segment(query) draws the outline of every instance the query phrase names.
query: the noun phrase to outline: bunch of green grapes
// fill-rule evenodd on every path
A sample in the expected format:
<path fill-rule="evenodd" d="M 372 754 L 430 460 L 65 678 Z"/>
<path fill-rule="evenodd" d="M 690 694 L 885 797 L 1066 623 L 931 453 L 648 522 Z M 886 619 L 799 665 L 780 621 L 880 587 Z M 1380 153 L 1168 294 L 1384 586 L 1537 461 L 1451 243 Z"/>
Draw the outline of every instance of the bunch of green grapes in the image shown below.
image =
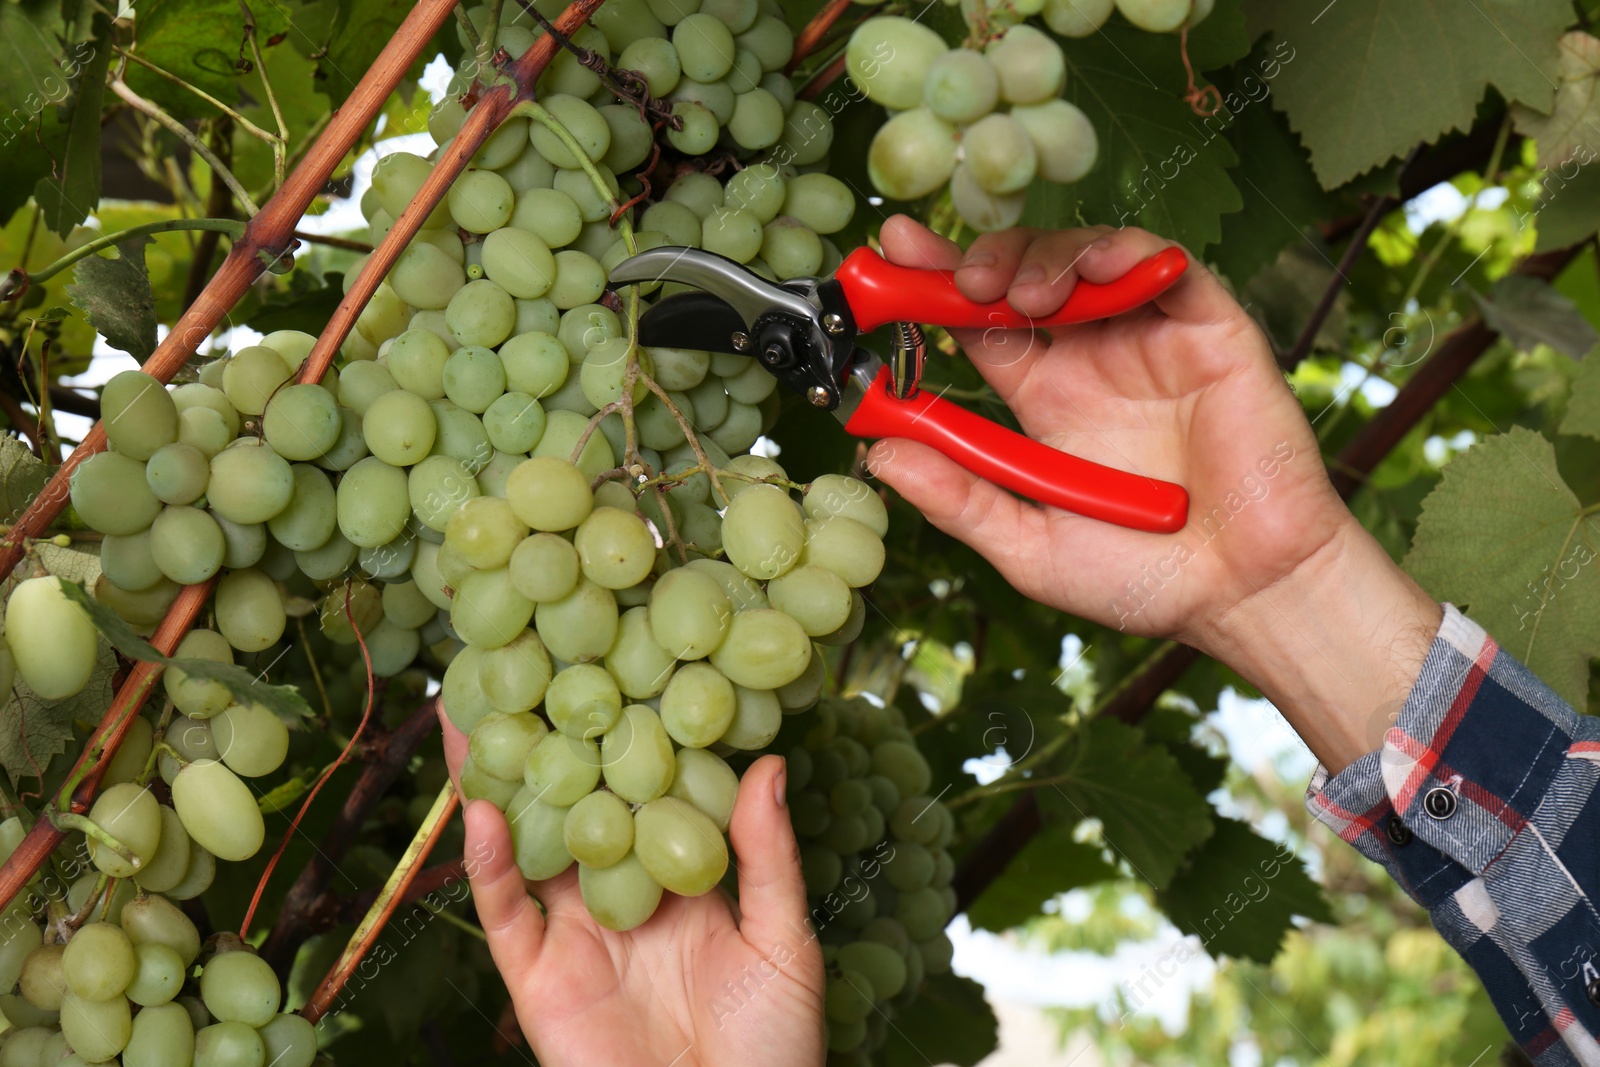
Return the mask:
<path fill-rule="evenodd" d="M 1099 30 L 1115 10 L 1137 28 L 1155 33 L 1174 33 L 1186 27 L 1193 28 L 1209 15 L 1215 6 L 1215 0 L 1042 0 L 1027 0 L 1016 5 L 1021 15 L 1039 14 L 1054 33 L 1067 37 L 1087 37 Z"/>
<path fill-rule="evenodd" d="M 883 563 L 887 515 L 881 500 L 861 482 L 841 476 L 820 477 L 795 501 L 783 470 L 771 460 L 748 456 L 731 461 L 718 478 L 729 499 L 721 517 L 708 509 L 693 549 L 679 556 L 659 543 L 659 502 L 641 512 L 631 491 L 617 480 L 591 488 L 589 476 L 564 458 L 527 459 L 510 473 L 506 499 L 478 498 L 455 512 L 438 553 L 444 573 L 429 581 L 428 592 L 449 593 L 454 630 L 466 643 L 443 675 L 443 709 L 470 740 L 461 780 L 465 796 L 493 800 L 510 818 L 518 865 L 529 880 L 552 878 L 577 861 L 582 898 L 597 921 L 611 929 L 630 930 L 653 915 L 664 890 L 693 897 L 717 885 L 727 867 L 727 832 L 738 781 L 725 757 L 769 747 L 786 716 L 816 703 L 826 676 L 813 642 L 848 643 L 861 629 L 865 606 L 858 589 L 875 579 Z M 692 503 L 706 489 L 690 480 L 672 489 Z"/>
<path fill-rule="evenodd" d="M 956 898 L 950 883 L 955 867 L 947 850 L 955 828 L 950 812 L 930 794 L 930 770 L 898 710 L 860 698 L 823 700 L 802 742 L 787 752 L 791 819 L 798 835 L 812 921 L 818 927 L 827 971 L 825 997 L 830 1065 L 866 1064 L 868 1055 L 881 1045 L 896 1010 L 913 1002 L 925 977 L 949 970 L 953 945 L 943 931 L 955 912 Z"/>

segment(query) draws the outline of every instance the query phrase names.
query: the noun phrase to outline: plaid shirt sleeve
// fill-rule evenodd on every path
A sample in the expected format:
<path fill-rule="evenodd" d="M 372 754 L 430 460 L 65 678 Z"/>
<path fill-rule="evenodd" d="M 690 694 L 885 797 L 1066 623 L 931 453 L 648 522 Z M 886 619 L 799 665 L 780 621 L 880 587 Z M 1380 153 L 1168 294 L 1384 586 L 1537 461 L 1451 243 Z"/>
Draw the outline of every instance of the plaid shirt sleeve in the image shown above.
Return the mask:
<path fill-rule="evenodd" d="M 1600 719 L 1578 715 L 1525 667 L 1451 605 L 1446 605 L 1443 622 L 1418 679 L 1381 748 L 1332 776 L 1319 765 L 1307 790 L 1307 807 L 1313 816 L 1387 871 L 1430 915 L 1438 930 L 1478 973 L 1513 1038 L 1539 1067 L 1600 1063 L 1600 793 Z"/>

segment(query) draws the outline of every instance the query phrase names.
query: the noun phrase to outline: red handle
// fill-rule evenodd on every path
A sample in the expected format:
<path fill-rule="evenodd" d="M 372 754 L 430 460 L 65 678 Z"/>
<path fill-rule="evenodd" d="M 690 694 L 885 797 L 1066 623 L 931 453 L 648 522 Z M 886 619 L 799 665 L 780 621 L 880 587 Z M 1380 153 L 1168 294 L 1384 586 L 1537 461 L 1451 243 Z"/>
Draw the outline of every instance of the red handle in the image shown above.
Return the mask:
<path fill-rule="evenodd" d="M 1079 280 L 1063 306 L 1050 316 L 1034 319 L 1015 310 L 1005 299 L 983 305 L 965 298 L 956 287 L 953 272 L 893 265 L 868 248 L 861 247 L 846 257 L 834 275 L 843 288 L 858 329 L 865 333 L 890 322 L 905 321 L 948 327 L 989 328 L 1023 328 L 1065 325 L 1112 317 L 1142 305 L 1170 287 L 1187 270 L 1187 256 L 1181 248 L 1168 248 L 1140 262 L 1116 281 L 1102 285 Z"/>
<path fill-rule="evenodd" d="M 902 437 L 930 446 L 977 475 L 1034 500 L 1098 520 L 1149 532 L 1170 533 L 1182 529 L 1187 520 L 1188 493 L 1179 485 L 1103 466 L 1068 454 L 1007 429 L 923 390 L 904 402 L 887 392 L 893 374 L 886 368 L 879 373 L 844 427 L 852 435 L 871 438 Z"/>

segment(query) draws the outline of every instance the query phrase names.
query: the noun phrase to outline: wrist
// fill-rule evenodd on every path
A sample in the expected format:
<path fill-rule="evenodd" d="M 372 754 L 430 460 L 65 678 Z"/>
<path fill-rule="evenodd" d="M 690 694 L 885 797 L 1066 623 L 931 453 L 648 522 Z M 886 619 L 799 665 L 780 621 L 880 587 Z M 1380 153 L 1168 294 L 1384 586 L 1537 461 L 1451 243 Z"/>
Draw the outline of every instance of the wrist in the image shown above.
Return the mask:
<path fill-rule="evenodd" d="M 1335 773 L 1380 746 L 1416 680 L 1440 625 L 1442 610 L 1352 517 L 1286 578 L 1250 595 L 1216 620 L 1200 643 L 1204 651 L 1232 667 L 1273 703 L 1329 771 Z"/>

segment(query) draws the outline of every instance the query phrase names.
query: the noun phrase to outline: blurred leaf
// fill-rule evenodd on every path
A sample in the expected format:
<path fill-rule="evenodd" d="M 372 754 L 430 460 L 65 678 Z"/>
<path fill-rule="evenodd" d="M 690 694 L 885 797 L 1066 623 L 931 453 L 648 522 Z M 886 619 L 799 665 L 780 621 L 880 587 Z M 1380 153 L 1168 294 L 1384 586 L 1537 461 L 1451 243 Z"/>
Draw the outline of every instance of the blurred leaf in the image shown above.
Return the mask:
<path fill-rule="evenodd" d="M 1193 731 L 1200 721 L 1196 716 L 1171 702 L 1154 708 L 1140 720 L 1140 727 L 1150 741 L 1162 744 L 1181 767 L 1197 791 L 1204 796 L 1222 784 L 1229 764 L 1227 756 L 1212 755 L 1192 739 Z M 1187 696 L 1193 696 L 1191 681 L 1198 671 L 1191 667 L 1177 686 Z M 1232 675 L 1232 685 L 1242 683 L 1232 671 L 1219 665 L 1218 678 L 1225 679 Z M 1202 658 L 1202 663 L 1216 663 L 1208 658 Z M 1214 705 L 1214 700 L 1203 706 Z"/>
<path fill-rule="evenodd" d="M 75 226 L 95 211 L 101 196 L 101 114 L 105 77 L 111 55 L 109 22 L 102 17 L 100 24 L 101 32 L 92 44 L 94 53 L 82 69 L 71 97 L 55 108 L 55 121 L 66 129 L 63 147 L 56 172 L 41 178 L 35 187 L 34 197 L 42 212 L 42 220 L 54 232 L 66 237 Z"/>
<path fill-rule="evenodd" d="M 51 471 L 20 439 L 8 435 L 0 438 L 0 520 L 12 522 L 47 483 Z"/>
<path fill-rule="evenodd" d="M 315 78 L 335 108 L 343 104 L 413 5 L 411 0 L 342 0 L 331 28 L 331 35 L 318 60 Z M 515 10 L 515 4 L 507 6 L 506 15 Z"/>
<path fill-rule="evenodd" d="M 1508 433 L 1482 441 L 1446 465 L 1440 486 L 1425 501 L 1415 540 L 1404 566 L 1431 595 L 1458 605 L 1568 702 L 1579 707 L 1587 692 L 1589 661 L 1600 649 L 1600 568 L 1592 565 L 1600 546 L 1600 520 L 1585 514 L 1581 503 L 1561 478 L 1551 442 L 1534 432 L 1517 426 Z"/>
<path fill-rule="evenodd" d="M 1247 823 L 1218 817 L 1213 835 L 1189 856 L 1168 887 L 1157 894 L 1158 903 L 1181 931 L 1198 936 L 1213 956 L 1228 955 L 1266 963 L 1272 960 L 1285 934 L 1292 928 L 1291 918 L 1297 915 L 1326 923 L 1334 919 L 1317 885 L 1308 875 L 1292 849 L 1260 837 Z"/>
<path fill-rule="evenodd" d="M 54 756 L 64 751 L 73 740 L 73 725 L 76 720 L 99 723 L 111 701 L 116 662 L 109 647 L 102 643 L 89 681 L 81 691 L 62 700 L 48 701 L 35 694 L 18 674 L 0 714 L 0 763 L 14 782 L 23 777 L 38 775 Z"/>
<path fill-rule="evenodd" d="M 75 268 L 75 282 L 65 289 L 72 302 L 83 311 L 88 322 L 103 335 L 108 344 L 131 355 L 142 364 L 155 350 L 157 343 L 157 319 L 153 293 L 144 264 L 144 246 L 152 242 L 150 236 L 138 236 L 117 243 L 118 258 L 111 258 L 95 254 L 80 260 Z"/>
<path fill-rule="evenodd" d="M 238 0 L 137 0 L 137 42 L 134 50 L 143 58 L 230 106 L 238 102 L 240 81 L 253 63 L 245 36 L 244 17 Z M 217 109 L 190 91 L 141 66 L 129 64 L 125 79 L 129 87 L 179 118 L 192 119 L 217 117 Z M 290 28 L 288 8 L 271 3 L 251 5 L 257 28 L 258 41 L 265 43 Z"/>
<path fill-rule="evenodd" d="M 1528 352 L 1541 342 L 1574 358 L 1581 357 L 1600 342 L 1600 336 L 1569 299 L 1544 280 L 1513 273 L 1501 278 L 1486 297 L 1474 294 L 1474 299 L 1488 324 L 1497 330 L 1520 351 Z"/>
<path fill-rule="evenodd" d="M 1118 870 L 1103 859 L 1101 847 L 1073 840 L 1073 824 L 1059 819 L 1048 824 L 1027 843 L 966 911 L 973 927 L 1000 932 L 1018 926 L 1038 916 L 1044 903 L 1071 889 L 1117 878 Z"/>
<path fill-rule="evenodd" d="M 1579 373 L 1572 385 L 1566 413 L 1560 425 L 1560 433 L 1600 438 L 1600 359 L 1592 354 L 1581 362 Z"/>
<path fill-rule="evenodd" d="M 296 271 L 291 274 L 287 288 L 270 290 L 264 301 L 245 319 L 245 325 L 266 334 L 278 330 L 298 330 L 315 335 L 319 334 L 342 299 L 343 293 L 340 276 L 331 274 L 316 278 L 311 271 Z"/>
<path fill-rule="evenodd" d="M 1576 31 L 1563 35 L 1559 42 L 1559 86 L 1555 93 L 1553 105 L 1548 114 L 1519 104 L 1512 107 L 1511 113 L 1516 129 L 1537 141 L 1537 162 L 1540 167 L 1550 168 L 1570 159 L 1578 148 L 1588 149 L 1591 160 L 1594 153 L 1588 144 L 1600 115 L 1600 40 L 1586 32 Z"/>
<path fill-rule="evenodd" d="M 1530 217 L 1536 229 L 1535 251 L 1548 251 L 1566 247 L 1583 240 L 1594 233 L 1600 221 L 1600 167 L 1560 163 L 1557 169 L 1543 176 L 1541 194 Z M 1569 169 L 1573 172 L 1569 175 L 1563 172 Z"/>
<path fill-rule="evenodd" d="M 1276 101 L 1310 150 L 1312 163 L 1324 188 L 1333 188 L 1392 158 L 1451 131 L 1469 129 L 1489 85 L 1506 98 L 1545 113 L 1553 103 L 1558 65 L 1557 40 L 1573 17 L 1567 0 L 1341 0 L 1333 4 L 1247 0 L 1253 30 L 1270 32 L 1296 53 L 1274 85 Z"/>
<path fill-rule="evenodd" d="M 50 173 L 52 157 L 59 149 L 62 131 L 51 121 L 47 126 L 45 112 L 67 97 L 68 81 L 93 54 L 82 45 L 64 49 L 60 38 L 66 31 L 59 0 L 29 0 L 0 3 L 0 100 L 5 104 L 0 119 L 0 218 L 8 218 L 26 202 L 37 181 Z"/>
<path fill-rule="evenodd" d="M 884 1046 L 873 1058 L 884 1067 L 924 1067 L 933 1062 L 972 1067 L 996 1049 L 998 1044 L 998 1022 L 983 995 L 983 987 L 971 980 L 951 974 L 927 978 L 916 1000 L 908 1007 L 898 1010 Z"/>

